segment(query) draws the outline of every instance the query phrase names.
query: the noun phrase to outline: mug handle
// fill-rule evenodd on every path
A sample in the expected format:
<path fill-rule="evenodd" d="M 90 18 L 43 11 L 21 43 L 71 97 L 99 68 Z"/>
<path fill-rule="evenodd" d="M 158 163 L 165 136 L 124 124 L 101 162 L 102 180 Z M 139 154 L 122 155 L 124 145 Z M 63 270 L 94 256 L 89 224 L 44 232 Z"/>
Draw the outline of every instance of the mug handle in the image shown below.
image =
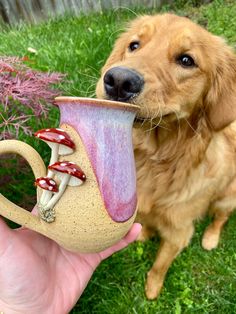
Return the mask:
<path fill-rule="evenodd" d="M 0 155 L 12 153 L 21 155 L 28 162 L 31 167 L 34 174 L 35 178 L 46 176 L 46 168 L 44 163 L 41 157 L 36 150 L 29 145 L 23 142 L 16 140 L 4 140 L 0 142 Z M 0 215 L 1 215 L 19 224 L 30 228 L 31 229 L 36 230 L 39 222 L 40 221 L 38 217 L 34 215 L 10 201 L 0 193 Z M 39 192 L 37 190 L 37 199 Z"/>

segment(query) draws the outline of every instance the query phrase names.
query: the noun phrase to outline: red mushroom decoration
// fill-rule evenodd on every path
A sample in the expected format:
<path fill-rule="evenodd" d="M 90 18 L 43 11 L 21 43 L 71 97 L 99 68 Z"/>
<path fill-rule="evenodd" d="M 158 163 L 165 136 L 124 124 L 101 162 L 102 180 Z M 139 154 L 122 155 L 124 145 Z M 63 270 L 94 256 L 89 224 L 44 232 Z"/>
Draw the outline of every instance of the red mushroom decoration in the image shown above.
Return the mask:
<path fill-rule="evenodd" d="M 58 160 L 58 155 L 68 155 L 74 152 L 75 146 L 74 142 L 72 141 L 70 137 L 63 129 L 57 128 L 49 128 L 47 129 L 43 129 L 38 131 L 33 135 L 38 138 L 44 141 L 44 142 L 48 144 L 52 151 L 51 157 L 49 165 L 53 164 L 54 163 Z M 47 176 L 52 178 L 52 174 L 50 171 Z"/>
<path fill-rule="evenodd" d="M 40 177 L 35 180 L 35 185 L 43 189 L 43 192 L 38 205 L 40 211 L 40 215 L 42 219 L 48 222 L 53 222 L 55 219 L 55 213 L 56 212 L 52 211 L 45 210 L 45 207 L 50 200 L 53 194 L 54 193 L 58 192 L 58 187 L 56 183 L 52 178 L 46 177 Z"/>
<path fill-rule="evenodd" d="M 62 162 L 57 162 L 49 166 L 48 168 L 56 174 L 59 179 L 61 179 L 61 182 L 59 186 L 59 192 L 53 196 L 45 208 L 48 209 L 53 208 L 64 192 L 67 186 L 67 185 L 72 186 L 78 186 L 82 184 L 86 179 L 86 176 L 79 166 L 77 166 L 74 162 L 68 161 L 60 161 Z"/>
<path fill-rule="evenodd" d="M 58 188 L 56 183 L 53 179 L 46 177 L 40 177 L 35 180 L 35 185 L 38 186 L 43 189 L 47 191 L 56 192 L 58 192 Z"/>

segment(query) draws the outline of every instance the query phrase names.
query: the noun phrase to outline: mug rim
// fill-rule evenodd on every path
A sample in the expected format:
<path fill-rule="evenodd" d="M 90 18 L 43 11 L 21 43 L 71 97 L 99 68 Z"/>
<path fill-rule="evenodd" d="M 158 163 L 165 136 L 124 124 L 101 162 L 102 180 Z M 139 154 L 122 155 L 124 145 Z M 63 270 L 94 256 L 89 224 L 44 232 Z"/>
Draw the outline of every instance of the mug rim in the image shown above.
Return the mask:
<path fill-rule="evenodd" d="M 139 106 L 128 103 L 103 99 L 95 98 L 84 97 L 68 96 L 59 96 L 54 99 L 54 103 L 57 105 L 61 103 L 74 103 L 79 101 L 84 104 L 93 105 L 102 105 L 108 108 L 125 109 L 123 110 L 136 111 L 136 112 L 140 109 Z"/>

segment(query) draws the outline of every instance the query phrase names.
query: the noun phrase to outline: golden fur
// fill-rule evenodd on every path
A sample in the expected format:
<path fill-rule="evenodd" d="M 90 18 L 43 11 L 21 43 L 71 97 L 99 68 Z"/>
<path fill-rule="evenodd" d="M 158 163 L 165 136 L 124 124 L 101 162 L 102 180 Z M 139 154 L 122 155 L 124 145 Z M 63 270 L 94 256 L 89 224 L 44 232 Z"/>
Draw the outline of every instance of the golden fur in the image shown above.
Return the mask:
<path fill-rule="evenodd" d="M 151 16 L 143 16 L 133 21 L 128 29 L 117 41 L 111 54 L 102 70 L 102 75 L 97 86 L 97 97 L 107 98 L 103 84 L 104 73 L 116 65 L 136 70 L 143 76 L 145 84 L 142 91 L 130 101 L 140 106 L 139 121 L 134 129 L 134 149 L 137 167 L 138 209 L 138 220 L 143 224 L 142 239 L 146 239 L 157 231 L 161 237 L 161 244 L 154 264 L 148 274 L 146 285 L 146 294 L 149 299 L 155 299 L 161 290 L 166 273 L 173 260 L 181 250 L 188 245 L 194 230 L 194 221 L 202 217 L 211 209 L 214 219 L 203 235 L 202 246 L 209 251 L 217 246 L 222 228 L 236 204 L 236 121 L 236 86 L 236 57 L 231 48 L 220 38 L 211 34 L 188 19 L 170 14 Z M 180 54 L 187 54 L 193 58 L 197 66 L 187 68 L 180 65 L 177 61 Z M 128 48 L 131 41 L 137 41 L 141 46 L 131 52 Z"/>

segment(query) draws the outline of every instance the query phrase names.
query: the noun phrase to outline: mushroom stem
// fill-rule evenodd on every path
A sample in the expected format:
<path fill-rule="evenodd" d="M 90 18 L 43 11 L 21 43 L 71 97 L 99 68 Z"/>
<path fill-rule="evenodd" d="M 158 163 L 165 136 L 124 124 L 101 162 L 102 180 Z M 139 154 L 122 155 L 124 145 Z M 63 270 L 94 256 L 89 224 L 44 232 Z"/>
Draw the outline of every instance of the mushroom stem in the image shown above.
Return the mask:
<path fill-rule="evenodd" d="M 43 190 L 41 197 L 39 201 L 39 203 L 43 206 L 45 206 L 50 200 L 52 196 L 53 192 L 52 192 L 48 190 Z"/>
<path fill-rule="evenodd" d="M 47 205 L 46 203 L 45 210 L 52 209 L 59 200 L 63 194 L 65 190 L 70 179 L 70 174 L 65 174 L 59 186 L 59 190 L 51 199 L 48 203 Z"/>
<path fill-rule="evenodd" d="M 59 151 L 59 144 L 56 145 L 55 144 L 51 150 L 51 156 L 50 160 L 49 165 L 51 165 L 58 161 Z M 52 178 L 53 178 L 54 174 L 54 172 L 50 170 L 48 170 L 47 177 Z"/>

